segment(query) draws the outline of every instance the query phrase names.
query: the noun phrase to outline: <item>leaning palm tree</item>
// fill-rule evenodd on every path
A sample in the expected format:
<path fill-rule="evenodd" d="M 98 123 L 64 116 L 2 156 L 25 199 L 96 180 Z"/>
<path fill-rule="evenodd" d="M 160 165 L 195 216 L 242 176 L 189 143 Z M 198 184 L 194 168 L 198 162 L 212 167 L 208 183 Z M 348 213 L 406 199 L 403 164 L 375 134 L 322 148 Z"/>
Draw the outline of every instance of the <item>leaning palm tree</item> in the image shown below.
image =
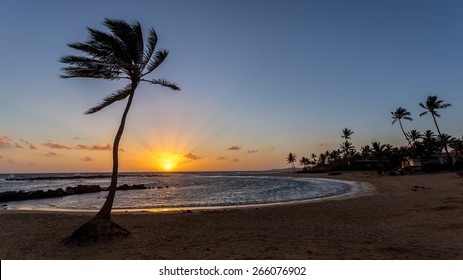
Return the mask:
<path fill-rule="evenodd" d="M 82 53 L 82 55 L 69 55 L 61 57 L 60 62 L 67 64 L 67 67 L 63 68 L 64 73 L 61 78 L 90 78 L 108 80 L 122 80 L 127 81 L 127 85 L 108 96 L 99 104 L 89 109 L 85 114 L 93 114 L 118 101 L 128 99 L 114 141 L 112 154 L 113 158 L 113 164 L 111 181 L 107 198 L 101 209 L 92 220 L 78 228 L 70 237 L 66 239 L 64 243 L 84 243 L 88 241 L 96 241 L 100 239 L 111 239 L 115 237 L 123 237 L 130 234 L 127 230 L 112 222 L 110 216 L 115 196 L 118 176 L 118 157 L 119 145 L 124 129 L 128 113 L 138 85 L 142 82 L 163 86 L 175 90 L 181 90 L 176 84 L 163 79 L 148 79 L 147 76 L 153 72 L 167 58 L 168 50 L 156 50 L 158 38 L 154 29 L 150 28 L 146 43 L 143 36 L 141 25 L 137 22 L 130 24 L 123 20 L 105 19 L 104 24 L 110 32 L 101 31 L 88 27 L 89 38 L 86 42 L 68 44 L 69 47 Z"/>
<path fill-rule="evenodd" d="M 436 118 L 436 117 L 440 117 L 440 115 L 437 111 L 437 110 L 442 109 L 444 109 L 451 106 L 451 104 L 442 104 L 444 100 L 438 100 L 438 96 L 428 96 L 426 101 L 425 104 L 421 103 L 418 104 L 423 108 L 427 110 L 420 114 L 420 117 L 425 115 L 429 112 L 432 116 L 438 133 L 441 138 L 442 134 L 437 123 Z M 452 165 L 452 159 L 448 150 L 447 145 L 446 144 L 444 147 L 447 157 L 448 163 Z"/>
<path fill-rule="evenodd" d="M 411 113 L 407 111 L 407 109 L 400 107 L 396 109 L 395 112 L 391 112 L 393 120 L 392 125 L 396 122 L 398 121 L 401 129 L 409 145 L 411 145 L 410 141 L 408 137 L 403 128 L 402 122 L 401 121 L 402 119 L 411 121 L 414 120 L 410 117 Z"/>

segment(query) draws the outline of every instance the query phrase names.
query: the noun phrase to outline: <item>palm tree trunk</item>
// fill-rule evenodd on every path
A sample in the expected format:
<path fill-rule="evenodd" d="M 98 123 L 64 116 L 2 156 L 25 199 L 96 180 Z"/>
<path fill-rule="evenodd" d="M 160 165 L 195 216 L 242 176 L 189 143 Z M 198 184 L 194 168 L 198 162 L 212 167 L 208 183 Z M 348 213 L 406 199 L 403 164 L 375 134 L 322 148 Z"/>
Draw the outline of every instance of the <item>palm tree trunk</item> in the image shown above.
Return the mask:
<path fill-rule="evenodd" d="M 400 119 L 399 118 L 399 123 L 402 131 L 406 139 L 410 146 L 411 146 L 411 143 L 408 137 L 405 132 L 402 124 Z"/>
<path fill-rule="evenodd" d="M 452 165 L 452 159 L 449 152 L 446 144 L 445 143 L 444 147 L 446 154 L 449 166 L 450 165 Z M 435 117 L 433 113 L 432 115 L 433 119 L 439 135 L 442 140 L 442 135 L 439 128 Z"/>
<path fill-rule="evenodd" d="M 84 224 L 77 229 L 68 237 L 63 240 L 63 243 L 69 245 L 75 244 L 80 245 L 100 240 L 100 239 L 109 240 L 116 238 L 126 237 L 130 235 L 130 232 L 117 224 L 110 220 L 110 216 L 116 192 L 118 172 L 118 158 L 119 144 L 123 133 L 128 112 L 131 106 L 137 84 L 132 82 L 132 90 L 122 117 L 121 122 L 114 140 L 113 149 L 113 165 L 111 181 L 107 198 L 103 206 L 97 214 L 88 222 Z"/>
<path fill-rule="evenodd" d="M 113 166 L 111 179 L 111 183 L 109 188 L 109 192 L 106 200 L 103 206 L 94 218 L 98 219 L 105 219 L 109 220 L 111 211 L 113 204 L 115 196 L 118 178 L 118 157 L 119 145 L 124 129 L 127 116 L 132 103 L 133 98 L 135 90 L 135 87 L 133 87 L 127 103 L 122 117 L 121 122 L 114 140 L 113 149 Z"/>

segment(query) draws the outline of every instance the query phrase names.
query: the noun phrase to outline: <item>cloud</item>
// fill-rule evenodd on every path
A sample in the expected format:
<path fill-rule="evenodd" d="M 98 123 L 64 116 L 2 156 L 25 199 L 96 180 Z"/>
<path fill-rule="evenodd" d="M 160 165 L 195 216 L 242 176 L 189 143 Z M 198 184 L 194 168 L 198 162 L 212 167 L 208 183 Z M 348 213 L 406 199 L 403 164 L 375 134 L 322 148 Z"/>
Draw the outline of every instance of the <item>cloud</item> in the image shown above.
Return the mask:
<path fill-rule="evenodd" d="M 58 154 L 53 152 L 50 152 L 45 155 L 45 156 L 49 157 L 53 157 L 58 156 Z"/>
<path fill-rule="evenodd" d="M 0 155 L 0 159 L 2 159 L 4 157 Z"/>
<path fill-rule="evenodd" d="M 26 141 L 26 145 L 28 145 L 28 148 L 31 150 L 38 150 L 38 147 L 32 143 L 28 141 Z"/>
<path fill-rule="evenodd" d="M 225 160 L 228 158 L 226 157 L 220 156 L 215 159 L 217 160 Z"/>
<path fill-rule="evenodd" d="M 79 144 L 74 147 L 74 149 L 79 150 L 85 150 L 98 151 L 102 151 L 111 150 L 111 147 L 109 143 L 104 144 L 106 145 L 95 145 L 91 146 L 82 144 Z"/>
<path fill-rule="evenodd" d="M 317 146 L 320 148 L 323 148 L 330 149 L 331 145 L 327 143 L 321 143 Z"/>
<path fill-rule="evenodd" d="M 90 157 L 88 156 L 81 158 L 81 161 L 86 161 L 84 162 L 92 161 L 94 160 Z"/>
<path fill-rule="evenodd" d="M 190 152 L 190 153 L 184 155 L 185 158 L 193 160 L 199 160 L 200 158 L 199 156 L 195 155 Z"/>
<path fill-rule="evenodd" d="M 56 143 L 48 142 L 47 143 L 43 143 L 42 145 L 49 148 L 56 149 L 65 149 L 69 150 L 73 149 L 69 146 L 64 145 Z"/>
<path fill-rule="evenodd" d="M 238 150 L 239 150 L 242 148 L 239 146 L 231 146 L 227 149 L 231 151 L 231 150 L 235 150 L 233 151 Z"/>
<path fill-rule="evenodd" d="M 0 149 L 17 148 L 24 148 L 23 146 L 17 143 L 14 143 L 12 139 L 10 137 L 3 135 L 5 136 L 0 136 Z"/>
<path fill-rule="evenodd" d="M 259 151 L 257 150 L 248 150 L 247 153 L 256 153 Z"/>
<path fill-rule="evenodd" d="M 272 147 L 268 147 L 263 151 L 267 152 L 271 152 L 274 151 L 274 148 Z"/>
<path fill-rule="evenodd" d="M 240 161 L 238 158 L 233 158 L 235 159 L 232 159 L 228 162 L 232 163 L 236 163 Z"/>
<path fill-rule="evenodd" d="M 7 136 L 0 136 L 0 147 L 1 149 L 10 148 L 12 147 L 12 142 L 11 138 L 10 138 Z"/>
<path fill-rule="evenodd" d="M 46 143 L 41 144 L 44 146 L 53 149 L 77 150 L 101 151 L 105 151 L 110 150 L 112 149 L 111 144 L 107 143 L 103 145 L 93 145 L 79 144 L 73 147 L 56 143 L 50 142 L 50 141 Z M 32 146 L 29 146 L 30 149 L 32 149 Z M 120 149 L 121 152 L 124 149 Z"/>
<path fill-rule="evenodd" d="M 31 142 L 27 140 L 20 139 L 20 140 L 21 143 L 25 143 L 28 148 L 28 149 L 33 150 L 38 150 L 38 147 L 34 144 Z"/>

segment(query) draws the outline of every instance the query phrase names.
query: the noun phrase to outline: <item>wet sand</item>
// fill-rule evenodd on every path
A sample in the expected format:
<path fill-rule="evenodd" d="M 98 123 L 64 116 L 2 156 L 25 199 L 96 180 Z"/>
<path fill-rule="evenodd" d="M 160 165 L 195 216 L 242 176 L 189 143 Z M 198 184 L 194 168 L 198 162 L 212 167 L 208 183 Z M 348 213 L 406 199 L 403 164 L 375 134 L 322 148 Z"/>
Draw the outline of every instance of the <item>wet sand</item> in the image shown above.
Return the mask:
<path fill-rule="evenodd" d="M 454 173 L 396 176 L 379 176 L 373 173 L 357 173 L 353 172 L 335 176 L 298 174 L 293 176 L 307 176 L 363 182 L 371 185 L 370 190 L 353 196 L 346 196 L 333 199 L 322 199 L 307 203 L 231 209 L 187 211 L 163 213 L 135 212 L 113 214 L 113 220 L 131 231 L 132 236 L 128 239 L 71 247 L 63 246 L 60 241 L 80 225 L 91 218 L 92 213 L 58 213 L 0 210 L 0 259 L 463 259 L 463 180 Z"/>

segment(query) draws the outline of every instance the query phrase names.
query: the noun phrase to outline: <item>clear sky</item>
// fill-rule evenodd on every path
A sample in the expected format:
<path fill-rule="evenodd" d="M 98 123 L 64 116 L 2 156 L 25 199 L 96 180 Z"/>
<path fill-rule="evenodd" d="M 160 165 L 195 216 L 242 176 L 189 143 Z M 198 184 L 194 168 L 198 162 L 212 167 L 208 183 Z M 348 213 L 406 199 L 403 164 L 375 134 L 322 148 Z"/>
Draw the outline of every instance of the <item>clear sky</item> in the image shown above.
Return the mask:
<path fill-rule="evenodd" d="M 175 81 L 183 90 L 178 93 L 151 85 L 142 85 L 135 96 L 121 144 L 120 171 L 159 171 L 172 160 L 176 171 L 213 170 L 260 170 L 288 167 L 284 158 L 291 151 L 300 157 L 339 148 L 341 131 L 345 127 L 354 131 L 352 142 L 357 148 L 375 141 L 397 145 L 406 145 L 399 126 L 393 125 L 390 112 L 401 106 L 411 111 L 414 122 L 404 122 L 405 130 L 435 130 L 431 116 L 418 117 L 423 110 L 417 105 L 429 95 L 435 95 L 453 106 L 442 111 L 439 123 L 443 132 L 458 137 L 462 136 L 461 114 L 463 102 L 463 1 L 389 0 L 330 0 L 280 1 L 246 0 L 220 1 L 199 0 L 131 1 L 65 1 L 1 0 L 0 9 L 0 173 L 111 171 L 111 146 L 125 102 L 119 102 L 93 115 L 83 115 L 85 111 L 124 84 L 119 82 L 59 78 L 63 66 L 57 61 L 61 56 L 75 53 L 65 44 L 84 41 L 87 37 L 86 26 L 103 29 L 101 23 L 105 17 L 140 21 L 145 30 L 153 26 L 159 37 L 158 47 L 170 50 L 168 58 L 152 77 Z"/>

